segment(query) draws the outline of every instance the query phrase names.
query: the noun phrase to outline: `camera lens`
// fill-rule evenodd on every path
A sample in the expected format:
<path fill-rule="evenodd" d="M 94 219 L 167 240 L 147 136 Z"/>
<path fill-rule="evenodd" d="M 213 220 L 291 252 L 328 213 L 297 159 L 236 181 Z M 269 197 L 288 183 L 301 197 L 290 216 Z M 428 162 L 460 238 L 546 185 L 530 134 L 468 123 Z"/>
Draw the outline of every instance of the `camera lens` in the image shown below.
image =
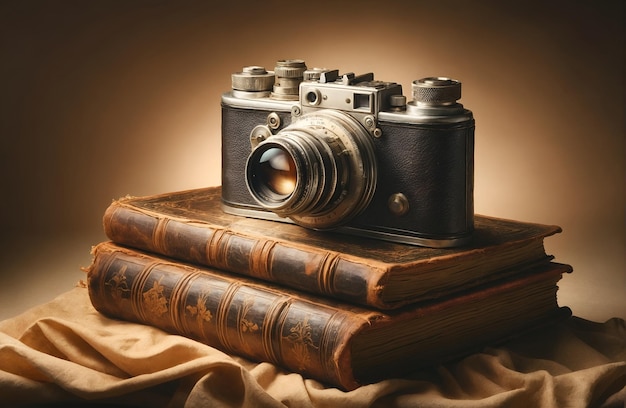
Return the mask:
<path fill-rule="evenodd" d="M 272 192 L 278 195 L 285 196 L 291 194 L 295 188 L 296 182 L 296 178 L 295 163 L 289 154 L 281 148 L 275 147 L 271 147 L 263 152 L 260 157 L 258 163 L 258 175 L 260 183 L 268 188 Z"/>
<path fill-rule="evenodd" d="M 298 224 L 309 228 L 324 229 L 332 228 L 346 223 L 369 205 L 375 189 L 377 175 L 373 142 L 370 135 L 356 119 L 337 111 L 321 110 L 303 116 L 289 126 L 257 145 L 248 158 L 246 166 L 246 184 L 253 198 L 265 209 L 273 212 L 282 217 L 288 217 Z"/>

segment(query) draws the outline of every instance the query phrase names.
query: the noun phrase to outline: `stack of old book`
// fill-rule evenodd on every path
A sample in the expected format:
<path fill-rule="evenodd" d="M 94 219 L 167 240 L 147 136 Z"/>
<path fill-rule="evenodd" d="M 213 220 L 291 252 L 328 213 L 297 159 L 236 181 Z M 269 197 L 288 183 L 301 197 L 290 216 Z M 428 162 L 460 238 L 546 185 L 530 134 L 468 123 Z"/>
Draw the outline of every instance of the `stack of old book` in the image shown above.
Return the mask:
<path fill-rule="evenodd" d="M 369 382 L 402 375 L 425 366 L 440 363 L 505 340 L 569 314 L 569 309 L 557 305 L 557 281 L 572 268 L 555 262 L 545 251 L 544 238 L 561 231 L 559 227 L 476 216 L 474 242 L 466 247 L 451 249 L 425 248 L 308 230 L 295 225 L 228 215 L 221 211 L 219 187 L 140 198 L 129 197 L 113 202 L 104 215 L 104 227 L 109 240 L 94 247 L 94 261 L 88 269 L 89 296 L 95 308 L 108 316 L 143 323 L 202 341 L 217 348 L 258 361 L 266 361 L 347 390 Z"/>

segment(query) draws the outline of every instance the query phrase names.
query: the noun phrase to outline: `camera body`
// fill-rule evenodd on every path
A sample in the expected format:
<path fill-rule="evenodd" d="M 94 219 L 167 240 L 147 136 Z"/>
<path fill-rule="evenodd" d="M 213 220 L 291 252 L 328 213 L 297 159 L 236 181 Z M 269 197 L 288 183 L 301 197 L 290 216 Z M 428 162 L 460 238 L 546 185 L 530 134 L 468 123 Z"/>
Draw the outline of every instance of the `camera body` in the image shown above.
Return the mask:
<path fill-rule="evenodd" d="M 407 103 L 400 84 L 375 80 L 372 73 L 357 76 L 351 73 L 340 75 L 338 70 L 308 69 L 302 60 L 280 60 L 273 72 L 257 66 L 248 67 L 232 75 L 233 90 L 222 95 L 222 207 L 225 212 L 242 216 L 294 223 L 311 229 L 330 230 L 395 242 L 431 247 L 455 247 L 468 243 L 473 232 L 474 122 L 472 113 L 456 101 L 460 98 L 460 82 L 442 77 L 424 78 L 413 82 L 413 100 Z"/>

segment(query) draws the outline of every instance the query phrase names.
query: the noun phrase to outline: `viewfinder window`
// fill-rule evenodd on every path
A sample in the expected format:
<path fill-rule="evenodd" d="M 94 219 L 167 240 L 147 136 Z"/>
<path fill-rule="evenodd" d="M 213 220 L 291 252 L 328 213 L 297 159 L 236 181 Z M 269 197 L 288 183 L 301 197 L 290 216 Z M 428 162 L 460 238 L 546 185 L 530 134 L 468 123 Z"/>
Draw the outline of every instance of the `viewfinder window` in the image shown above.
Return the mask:
<path fill-rule="evenodd" d="M 353 99 L 353 108 L 356 110 L 362 110 L 371 111 L 371 94 L 363 94 L 355 93 Z"/>

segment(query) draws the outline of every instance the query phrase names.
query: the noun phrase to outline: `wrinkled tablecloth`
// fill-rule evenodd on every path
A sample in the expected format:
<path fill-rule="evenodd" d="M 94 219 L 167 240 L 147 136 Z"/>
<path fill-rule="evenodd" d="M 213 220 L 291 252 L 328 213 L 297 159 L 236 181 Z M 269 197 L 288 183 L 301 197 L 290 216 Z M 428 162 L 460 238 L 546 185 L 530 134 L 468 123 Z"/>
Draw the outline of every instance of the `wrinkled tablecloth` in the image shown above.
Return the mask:
<path fill-rule="evenodd" d="M 48 404 L 61 403 L 77 407 L 96 402 L 116 406 L 161 407 L 499 407 L 624 407 L 626 399 L 626 323 L 616 317 L 601 324 L 574 317 L 550 327 L 525 335 L 498 347 L 489 347 L 476 354 L 400 379 L 391 379 L 345 392 L 289 372 L 268 363 L 254 363 L 189 339 L 147 326 L 106 318 L 92 308 L 86 288 L 77 287 L 51 301 L 0 323 L 0 406 L 61 406 Z"/>

